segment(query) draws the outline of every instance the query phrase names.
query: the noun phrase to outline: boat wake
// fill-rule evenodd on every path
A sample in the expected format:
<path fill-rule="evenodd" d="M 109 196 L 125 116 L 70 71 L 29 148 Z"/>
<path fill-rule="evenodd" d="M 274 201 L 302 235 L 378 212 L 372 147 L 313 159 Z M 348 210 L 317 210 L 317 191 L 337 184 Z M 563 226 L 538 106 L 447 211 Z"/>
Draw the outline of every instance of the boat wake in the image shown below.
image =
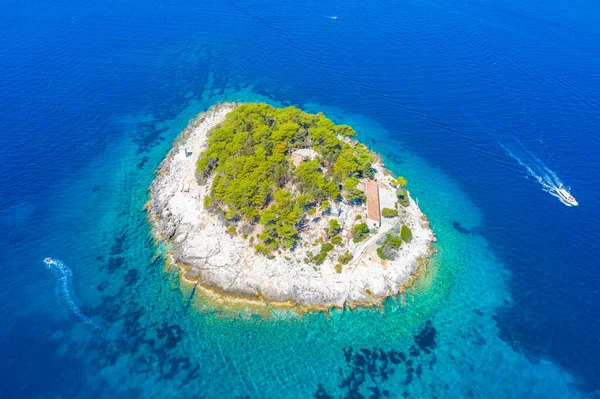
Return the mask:
<path fill-rule="evenodd" d="M 527 177 L 532 178 L 540 184 L 543 190 L 556 197 L 566 206 L 575 206 L 578 204 L 569 193 L 570 187 L 565 186 L 556 173 L 546 166 L 539 158 L 526 148 L 517 140 L 518 145 L 509 148 L 502 143 L 498 143 L 506 152 L 512 158 L 517 161 L 520 166 L 524 167 L 528 174 Z"/>
<path fill-rule="evenodd" d="M 82 321 L 96 329 L 100 330 L 103 329 L 82 312 L 78 305 L 76 303 L 72 288 L 72 270 L 65 264 L 59 260 L 45 257 L 44 262 L 47 268 L 53 271 L 57 278 L 56 294 L 63 300 L 72 312 L 74 314 Z"/>

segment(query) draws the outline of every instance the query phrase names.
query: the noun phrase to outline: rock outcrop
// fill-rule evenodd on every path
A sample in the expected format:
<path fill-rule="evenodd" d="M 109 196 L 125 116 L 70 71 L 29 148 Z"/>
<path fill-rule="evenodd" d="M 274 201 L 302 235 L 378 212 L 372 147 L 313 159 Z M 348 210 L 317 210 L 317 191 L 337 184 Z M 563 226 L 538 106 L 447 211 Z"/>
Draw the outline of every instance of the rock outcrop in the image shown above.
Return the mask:
<path fill-rule="evenodd" d="M 432 254 L 432 243 L 435 239 L 427 220 L 411 198 L 407 207 L 401 207 L 401 221 L 412 229 L 412 241 L 403 244 L 395 260 L 382 261 L 375 253 L 378 239 L 397 226 L 384 220 L 377 234 L 356 245 L 346 236 L 344 244 L 355 258 L 338 273 L 335 268 L 335 260 L 329 259 L 320 265 L 305 262 L 306 254 L 314 249 L 309 231 L 301 233 L 301 245 L 293 251 L 283 251 L 271 258 L 258 254 L 245 238 L 228 234 L 225 226 L 218 216 L 210 213 L 203 208 L 203 199 L 211 185 L 199 185 L 196 178 L 196 163 L 201 152 L 206 149 L 209 129 L 219 124 L 236 105 L 228 103 L 218 105 L 199 115 L 177 139 L 165 160 L 161 163 L 150 189 L 150 199 L 147 210 L 155 238 L 166 243 L 170 258 L 181 270 L 182 277 L 191 282 L 197 282 L 226 296 L 230 294 L 275 301 L 288 301 L 307 306 L 324 307 L 379 303 L 385 297 L 396 295 L 416 272 L 420 264 Z M 341 225 L 354 223 L 355 212 L 342 202 L 332 205 Z M 376 163 L 376 179 L 383 185 L 390 183 L 382 163 Z M 316 229 L 324 222 L 315 219 Z"/>

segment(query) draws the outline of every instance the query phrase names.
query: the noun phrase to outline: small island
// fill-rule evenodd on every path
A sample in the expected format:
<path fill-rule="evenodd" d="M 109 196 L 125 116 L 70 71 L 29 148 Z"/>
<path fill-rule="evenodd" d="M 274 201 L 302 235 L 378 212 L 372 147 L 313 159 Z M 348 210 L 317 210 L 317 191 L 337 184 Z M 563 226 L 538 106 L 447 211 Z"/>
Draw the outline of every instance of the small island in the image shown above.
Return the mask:
<path fill-rule="evenodd" d="M 213 107 L 193 120 L 176 141 L 165 160 L 161 163 L 151 187 L 147 210 L 156 241 L 164 244 L 168 261 L 179 268 L 183 280 L 200 288 L 205 293 L 219 300 L 246 301 L 258 304 L 277 304 L 314 309 L 379 305 L 387 297 L 397 295 L 422 271 L 433 252 L 434 235 L 426 218 L 405 188 L 406 180 L 394 176 L 385 168 L 379 157 L 354 139 L 356 132 L 349 126 L 335 124 L 321 113 L 309 114 L 295 107 L 275 108 L 266 104 L 239 104 L 225 103 Z"/>

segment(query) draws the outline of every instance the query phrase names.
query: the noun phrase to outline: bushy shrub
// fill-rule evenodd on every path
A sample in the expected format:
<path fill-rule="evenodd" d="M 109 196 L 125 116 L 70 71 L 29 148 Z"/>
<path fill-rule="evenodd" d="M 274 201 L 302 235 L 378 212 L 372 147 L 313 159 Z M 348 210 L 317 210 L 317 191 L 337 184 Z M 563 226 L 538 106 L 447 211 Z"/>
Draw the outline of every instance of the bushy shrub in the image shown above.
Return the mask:
<path fill-rule="evenodd" d="M 331 251 L 334 247 L 332 243 L 326 242 L 328 243 L 323 244 L 321 248 L 320 252 L 324 252 L 327 253 Z"/>
<path fill-rule="evenodd" d="M 377 248 L 377 252 L 378 256 L 382 259 L 394 259 L 397 254 L 397 250 L 401 247 L 402 240 L 400 237 L 387 233 L 381 245 Z"/>
<path fill-rule="evenodd" d="M 332 244 L 328 242 L 327 243 L 323 243 L 320 249 L 320 252 L 318 253 L 314 256 L 312 256 L 312 252 L 308 252 L 309 258 L 309 260 L 318 265 L 320 265 L 325 261 L 327 257 L 329 252 L 334 248 L 333 244 Z"/>
<path fill-rule="evenodd" d="M 255 247 L 256 252 L 263 255 L 267 256 L 270 255 L 270 251 L 271 252 L 269 248 L 260 244 L 256 244 Z"/>
<path fill-rule="evenodd" d="M 335 131 L 336 129 L 336 133 L 342 136 L 347 136 L 349 137 L 356 136 L 356 133 L 353 128 L 347 125 L 337 125 Z"/>
<path fill-rule="evenodd" d="M 348 264 L 353 257 L 353 255 L 349 252 L 347 252 L 345 253 L 339 257 L 338 261 L 343 265 Z"/>
<path fill-rule="evenodd" d="M 354 225 L 351 232 L 353 239 L 354 242 L 359 242 L 363 240 L 369 233 L 369 228 L 367 224 L 368 223 L 363 223 L 365 222 Z"/>
<path fill-rule="evenodd" d="M 210 195 L 205 195 L 204 197 L 203 204 L 205 209 L 209 210 L 213 208 L 214 206 L 214 201 Z"/>
<path fill-rule="evenodd" d="M 342 245 L 342 238 L 340 236 L 336 236 L 331 239 L 331 243 L 335 245 L 340 246 Z"/>
<path fill-rule="evenodd" d="M 401 188 L 396 191 L 396 195 L 400 204 L 405 207 L 408 206 L 409 202 L 409 198 L 406 189 L 402 188 Z"/>
<path fill-rule="evenodd" d="M 398 216 L 398 211 L 395 209 L 387 208 L 383 208 L 382 211 L 382 215 L 385 217 L 394 217 Z"/>
<path fill-rule="evenodd" d="M 360 182 L 358 178 L 354 177 L 350 177 L 344 182 L 343 187 L 345 194 L 345 198 L 350 202 L 354 204 L 362 204 L 366 201 L 366 197 L 364 193 L 357 187 Z"/>
<path fill-rule="evenodd" d="M 402 238 L 405 242 L 409 242 L 412 238 L 412 232 L 408 226 L 404 225 L 402 225 L 400 234 Z"/>
<path fill-rule="evenodd" d="M 315 264 L 320 265 L 324 262 L 327 257 L 327 252 L 319 252 L 318 254 L 313 257 L 312 256 L 312 260 Z"/>
<path fill-rule="evenodd" d="M 328 239 L 329 238 L 331 238 L 335 236 L 341 231 L 341 227 L 337 219 L 330 219 L 329 221 L 327 230 L 326 230 Z"/>
<path fill-rule="evenodd" d="M 235 210 L 231 209 L 224 214 L 226 220 L 231 221 L 237 220 L 239 218 Z"/>

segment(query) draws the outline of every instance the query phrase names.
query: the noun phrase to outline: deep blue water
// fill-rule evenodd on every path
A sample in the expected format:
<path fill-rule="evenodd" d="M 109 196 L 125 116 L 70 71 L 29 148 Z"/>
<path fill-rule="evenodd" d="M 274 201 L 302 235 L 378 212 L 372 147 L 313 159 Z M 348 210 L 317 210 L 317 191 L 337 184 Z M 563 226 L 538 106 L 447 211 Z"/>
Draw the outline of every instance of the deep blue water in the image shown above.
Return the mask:
<path fill-rule="evenodd" d="M 593 186 L 600 174 L 600 5 L 589 1 L 508 0 L 503 2 L 464 0 L 400 2 L 270 2 L 266 1 L 162 2 L 0 1 L 0 221 L 3 258 L 0 277 L 0 398 L 206 397 L 361 397 L 596 397 L 600 391 L 600 259 L 599 198 Z M 210 309 L 178 282 L 156 255 L 142 209 L 153 173 L 172 141 L 194 115 L 223 100 L 264 101 L 324 112 L 334 120 L 356 126 L 360 139 L 382 154 L 394 172 L 408 177 L 409 188 L 431 220 L 439 241 L 433 271 L 417 289 L 388 303 L 384 311 L 334 312 L 330 315 L 251 317 Z M 41 262 L 48 255 L 62 260 L 74 272 L 69 287 L 78 310 L 98 324 L 99 330 L 77 316 L 56 280 L 60 277 Z M 568 208 L 545 190 L 536 177 L 568 185 L 581 206 Z"/>

